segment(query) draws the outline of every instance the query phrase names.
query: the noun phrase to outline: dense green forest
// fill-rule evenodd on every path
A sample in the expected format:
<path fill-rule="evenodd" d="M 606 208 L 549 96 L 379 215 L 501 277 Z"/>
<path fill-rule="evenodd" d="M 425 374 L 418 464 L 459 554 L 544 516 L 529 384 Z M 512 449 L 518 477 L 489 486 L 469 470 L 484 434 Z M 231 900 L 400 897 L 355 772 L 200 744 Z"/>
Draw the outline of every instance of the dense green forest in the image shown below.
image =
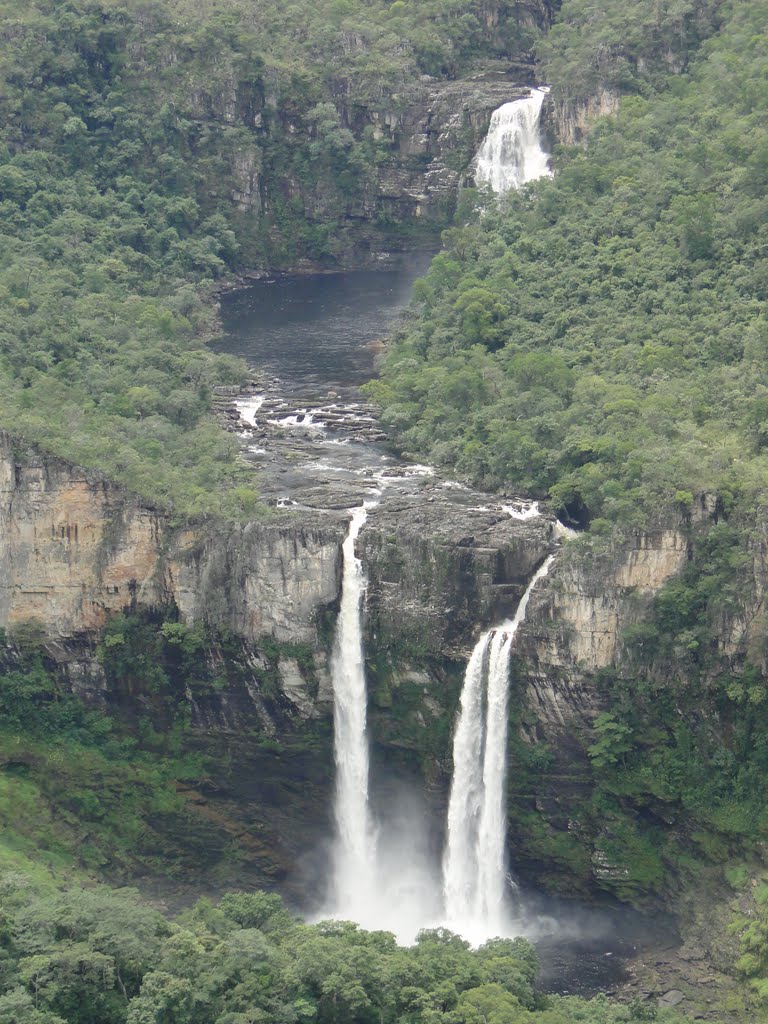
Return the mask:
<path fill-rule="evenodd" d="M 716 491 L 724 504 L 754 503 L 768 482 L 765 448 L 768 272 L 766 182 L 766 5 L 736 2 L 719 7 L 722 31 L 701 46 L 687 74 L 667 76 L 655 85 L 628 73 L 634 94 L 623 97 L 620 114 L 596 125 L 585 150 L 558 150 L 556 175 L 500 202 L 474 197 L 483 214 L 446 233 L 447 247 L 416 290 L 421 308 L 389 354 L 383 378 L 371 388 L 383 406 L 386 423 L 408 451 L 425 453 L 488 487 L 504 486 L 551 497 L 557 508 L 577 522 L 639 524 L 663 507 L 689 507 L 693 492 Z M 550 47 L 552 74 L 570 74 L 558 33 Z"/>
<path fill-rule="evenodd" d="M 3 394 L 0 424 L 75 462 L 102 470 L 134 490 L 183 514 L 254 515 L 257 503 L 252 480 L 238 463 L 235 445 L 210 420 L 211 388 L 242 379 L 244 368 L 229 358 L 214 358 L 203 346 L 212 329 L 212 293 L 216 284 L 243 267 L 293 265 L 302 258 L 332 262 L 349 248 L 346 204 L 365 198 L 376 166 L 388 157 L 387 147 L 363 124 L 368 108 L 398 109 L 406 105 L 420 74 L 454 75 L 480 54 L 518 53 L 532 43 L 532 31 L 520 29 L 514 3 L 499 2 L 492 31 L 486 29 L 482 3 L 457 0 L 370 4 L 357 0 L 314 3 L 75 0 L 70 2 L 5 0 L 0 6 L 0 232 L 0 378 Z M 254 202 L 237 202 L 238 189 L 249 189 L 256 179 Z"/>
<path fill-rule="evenodd" d="M 285 911 L 278 896 L 259 892 L 226 894 L 216 906 L 204 899 L 173 922 L 140 902 L 133 891 L 73 888 L 57 892 L 31 886 L 20 877 L 5 877 L 1 884 L 3 904 L 0 960 L 4 993 L 0 997 L 0 1024 L 300 1024 L 623 1024 L 653 1020 L 661 1024 L 682 1024 L 683 1019 L 672 1011 L 648 1012 L 647 1008 L 613 1006 L 606 1000 L 535 996 L 536 953 L 527 941 L 495 939 L 472 951 L 460 937 L 441 930 L 422 932 L 413 948 L 403 949 L 385 932 L 366 933 L 346 922 L 303 925 Z"/>

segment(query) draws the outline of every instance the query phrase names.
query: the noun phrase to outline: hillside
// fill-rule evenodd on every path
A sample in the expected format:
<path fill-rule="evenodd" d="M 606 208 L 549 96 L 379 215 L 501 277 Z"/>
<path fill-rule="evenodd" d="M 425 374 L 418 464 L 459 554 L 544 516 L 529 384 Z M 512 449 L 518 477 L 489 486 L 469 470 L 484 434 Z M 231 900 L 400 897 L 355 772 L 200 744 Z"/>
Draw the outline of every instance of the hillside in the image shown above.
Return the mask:
<path fill-rule="evenodd" d="M 548 15 L 545 6 L 524 15 L 514 3 L 326 4 L 127 2 L 120 0 L 21 4 L 13 0 L 0 5 L 3 60 L 0 70 L 0 193 L 2 228 L 0 379 L 3 387 L 2 425 L 75 462 L 101 470 L 135 491 L 189 516 L 216 512 L 236 519 L 256 512 L 254 485 L 237 463 L 235 447 L 210 419 L 212 387 L 241 380 L 245 369 L 233 360 L 213 357 L 202 344 L 213 330 L 213 290 L 242 269 L 292 267 L 307 261 L 333 266 L 376 244 L 400 244 L 419 229 L 411 220 L 416 201 L 397 191 L 397 171 L 422 173 L 425 157 L 398 157 L 397 125 L 413 104 L 424 103 L 422 75 L 452 79 L 481 58 L 525 56 Z M 450 189 L 430 228 L 432 232 L 450 215 Z M 379 181 L 394 158 L 395 187 Z"/>
<path fill-rule="evenodd" d="M 630 75 L 619 113 L 595 126 L 584 149 L 558 150 L 556 176 L 498 204 L 476 195 L 482 215 L 448 233 L 446 248 L 416 291 L 419 304 L 406 331 L 389 352 L 382 379 L 371 388 L 384 407 L 385 420 L 407 450 L 425 454 L 490 487 L 515 485 L 552 500 L 575 523 L 638 525 L 660 507 L 686 506 L 695 492 L 716 491 L 724 505 L 759 503 L 766 484 L 765 437 L 766 284 L 765 117 L 765 9 L 759 4 L 735 3 L 718 8 L 724 26 L 697 54 L 686 73 L 663 77 Z M 570 73 L 562 53 L 566 26 L 547 43 L 553 78 Z M 600 87 L 615 88 L 618 71 L 606 73 Z"/>

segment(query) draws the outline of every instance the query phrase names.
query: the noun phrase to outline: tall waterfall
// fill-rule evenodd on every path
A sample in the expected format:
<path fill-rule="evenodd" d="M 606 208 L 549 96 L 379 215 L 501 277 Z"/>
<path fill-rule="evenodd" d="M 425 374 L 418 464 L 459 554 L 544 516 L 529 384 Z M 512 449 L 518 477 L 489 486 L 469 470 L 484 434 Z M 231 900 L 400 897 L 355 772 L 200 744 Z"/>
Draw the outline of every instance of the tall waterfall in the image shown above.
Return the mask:
<path fill-rule="evenodd" d="M 447 842 L 443 862 L 443 885 L 447 926 L 474 942 L 504 933 L 506 868 L 505 857 L 506 820 L 504 804 L 506 771 L 509 661 L 515 635 L 525 616 L 530 597 L 537 582 L 547 574 L 555 556 L 551 554 L 535 573 L 521 599 L 513 619 L 484 633 L 474 648 L 466 671 L 453 745 L 454 772 L 449 802 Z"/>
<path fill-rule="evenodd" d="M 334 916 L 363 921 L 374 894 L 376 881 L 376 837 L 369 806 L 369 759 L 366 714 L 367 699 L 362 634 L 362 605 L 366 582 L 362 564 L 355 554 L 355 542 L 366 519 L 370 503 L 353 510 L 348 533 L 342 547 L 343 557 L 342 593 L 331 664 L 334 695 L 334 732 L 336 775 L 335 811 L 337 830 L 333 869 L 334 901 Z"/>
<path fill-rule="evenodd" d="M 493 113 L 487 135 L 476 157 L 475 166 L 475 179 L 478 184 L 490 184 L 495 193 L 502 193 L 549 174 L 548 158 L 541 145 L 540 130 L 540 117 L 542 105 L 548 89 L 532 89 L 530 96 L 504 104 Z"/>

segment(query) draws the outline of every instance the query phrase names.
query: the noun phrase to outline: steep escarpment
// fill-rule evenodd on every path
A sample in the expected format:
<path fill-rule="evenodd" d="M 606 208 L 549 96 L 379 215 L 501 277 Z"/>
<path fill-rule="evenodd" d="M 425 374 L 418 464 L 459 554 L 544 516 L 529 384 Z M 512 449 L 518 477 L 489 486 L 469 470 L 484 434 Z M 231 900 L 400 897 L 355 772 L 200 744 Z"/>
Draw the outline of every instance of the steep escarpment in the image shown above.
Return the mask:
<path fill-rule="evenodd" d="M 602 4 L 599 11 L 577 0 L 562 5 L 556 22 L 537 47 L 544 80 L 551 83 L 553 92 L 545 114 L 548 129 L 558 142 L 570 146 L 582 142 L 599 117 L 617 112 L 622 96 L 647 95 L 665 87 L 667 76 L 687 73 L 701 43 L 715 33 L 722 23 L 721 3 L 717 0 L 689 5 L 636 3 L 629 16 L 625 5 L 614 1 Z"/>
<path fill-rule="evenodd" d="M 183 733 L 183 748 L 205 756 L 206 769 L 198 781 L 186 779 L 179 791 L 191 818 L 233 841 L 253 878 L 300 887 L 304 852 L 330 833 L 331 733 L 328 658 L 341 587 L 341 543 L 346 531 L 347 513 L 318 510 L 276 514 L 260 522 L 236 526 L 213 522 L 181 525 L 96 475 L 25 448 L 3 435 L 0 571 L 0 625 L 8 640 L 9 664 L 24 663 L 24 644 L 39 644 L 44 665 L 63 689 L 106 711 L 132 732 L 150 726 L 160 737 Z M 405 505 L 399 500 L 376 509 L 361 547 L 371 572 L 367 644 L 377 708 L 385 709 L 395 686 L 403 685 L 381 721 L 381 742 L 403 751 L 403 765 L 437 780 L 445 766 L 458 679 L 478 629 L 513 606 L 527 577 L 553 544 L 552 526 L 543 516 L 528 522 L 513 521 L 507 512 L 474 511 L 471 493 L 457 505 L 438 484 Z M 424 709 L 441 734 L 439 740 L 426 739 Z M 208 872 L 226 872 L 214 842 Z"/>
<path fill-rule="evenodd" d="M 340 518 L 328 517 L 311 525 L 276 521 L 268 525 L 175 527 L 168 515 L 141 502 L 102 478 L 55 459 L 32 455 L 17 463 L 9 435 L 2 435 L 2 578 L 0 604 L 3 629 L 25 622 L 37 621 L 50 638 L 62 638 L 97 632 L 111 616 L 126 608 L 174 605 L 188 621 L 204 618 L 249 640 L 265 635 L 298 642 L 316 639 L 314 617 L 337 598 L 339 582 L 338 546 L 344 528 Z"/>
<path fill-rule="evenodd" d="M 645 730 L 657 742 L 673 725 L 659 712 L 661 704 L 695 731 L 697 709 L 689 694 L 694 679 L 709 679 L 712 741 L 734 743 L 739 694 L 729 710 L 716 688 L 745 686 L 763 644 L 760 580 L 765 577 L 763 547 L 757 543 L 749 557 L 753 582 L 740 603 L 722 602 L 709 611 L 708 662 L 693 651 L 695 635 L 683 622 L 669 642 L 687 646 L 674 678 L 657 651 L 665 624 L 664 603 L 702 558 L 720 513 L 713 497 L 698 500 L 689 516 L 610 542 L 562 542 L 563 531 L 548 516 L 514 519 L 506 506 L 480 506 L 460 492 L 425 484 L 418 496 L 386 499 L 371 512 L 358 546 L 368 577 L 365 618 L 373 742 L 392 765 L 427 783 L 439 806 L 450 774 L 450 742 L 461 677 L 479 632 L 511 615 L 534 571 L 552 550 L 557 554 L 546 584 L 535 592 L 514 651 L 509 803 L 513 857 L 522 873 L 559 892 L 604 892 L 639 901 L 669 885 L 668 869 L 647 844 L 669 818 L 681 823 L 668 840 L 679 853 L 689 848 L 695 811 L 673 793 L 644 793 L 640 778 L 616 801 L 612 771 L 624 771 L 635 754 L 642 762 Z M 129 722 L 146 715 L 162 731 L 185 718 L 193 746 L 211 755 L 206 782 L 188 788 L 191 803 L 220 822 L 258 820 L 266 848 L 283 852 L 256 870 L 285 880 L 297 869 L 302 841 L 327 834 L 331 773 L 329 652 L 341 587 L 341 543 L 346 531 L 347 513 L 317 510 L 282 514 L 246 526 L 176 525 L 165 515 L 90 473 L 20 448 L 4 436 L 0 624 L 14 643 L 36 629 L 51 668 L 68 689 Z M 294 781 L 308 774 L 318 780 L 301 797 Z M 724 662 L 730 665 L 729 682 L 717 683 Z M 735 541 L 725 538 L 725 551 L 732 560 Z M 281 811 L 264 815 L 278 798 Z M 728 827 L 712 820 L 713 833 Z"/>
<path fill-rule="evenodd" d="M 601 848 L 604 825 L 592 804 L 599 777 L 590 755 L 598 717 L 612 704 L 606 681 L 613 673 L 618 688 L 626 659 L 625 637 L 631 629 L 647 621 L 657 595 L 684 570 L 691 553 L 692 536 L 682 524 L 641 531 L 596 550 L 587 542 L 563 551 L 553 571 L 550 586 L 534 596 L 519 640 L 512 668 L 513 736 L 509 792 L 510 838 L 516 862 L 546 887 L 559 891 L 601 890 L 623 896 L 632 895 L 631 867 L 616 853 L 612 861 Z"/>

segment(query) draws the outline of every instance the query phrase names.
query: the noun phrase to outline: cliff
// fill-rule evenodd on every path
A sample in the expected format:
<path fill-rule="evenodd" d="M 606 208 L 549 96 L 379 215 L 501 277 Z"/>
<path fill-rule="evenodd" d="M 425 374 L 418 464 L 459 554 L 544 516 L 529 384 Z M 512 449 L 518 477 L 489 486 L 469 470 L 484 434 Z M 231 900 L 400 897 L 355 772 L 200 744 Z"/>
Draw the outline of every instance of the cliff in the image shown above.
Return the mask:
<path fill-rule="evenodd" d="M 31 625 L 45 635 L 45 650 L 63 685 L 130 723 L 149 716 L 159 730 L 169 727 L 169 707 L 186 708 L 188 743 L 208 756 L 208 774 L 184 794 L 193 813 L 236 843 L 245 876 L 255 883 L 274 882 L 305 900 L 307 879 L 322 871 L 315 858 L 308 867 L 304 854 L 331 833 L 330 811 L 333 771 L 329 658 L 341 582 L 341 544 L 347 529 L 347 512 L 309 508 L 238 526 L 210 522 L 181 525 L 100 477 L 17 445 L 4 434 L 0 441 L 0 625 L 12 640 Z M 667 583 L 688 571 L 695 547 L 719 518 L 714 499 L 702 495 L 686 517 L 609 540 L 584 538 L 568 542 L 551 516 L 513 519 L 503 505 L 482 505 L 472 493 L 447 489 L 434 480 L 410 495 L 386 498 L 371 511 L 357 545 L 367 573 L 365 636 L 374 758 L 388 773 L 424 790 L 440 827 L 450 778 L 452 732 L 464 669 L 479 632 L 512 613 L 526 584 L 548 553 L 557 552 L 550 574 L 533 594 L 517 638 L 512 667 L 509 802 L 511 861 L 521 876 L 560 894 L 604 894 L 642 903 L 668 884 L 645 830 L 661 830 L 685 851 L 692 842 L 680 808 L 649 797 L 606 805 L 597 794 L 604 780 L 589 756 L 598 716 L 631 689 L 638 672 L 661 688 L 672 669 L 666 656 L 639 662 L 627 643 L 632 631 L 647 629 L 657 598 Z M 209 631 L 200 671 L 174 678 L 174 661 L 166 665 L 172 688 L 159 696 L 126 654 L 127 669 L 116 672 L 101 643 L 104 627 L 128 614 L 130 621 L 200 623 Z M 746 655 L 764 650 L 762 602 L 767 576 L 766 541 L 755 533 L 749 552 L 749 574 L 740 605 L 726 606 L 713 623 L 713 649 L 736 671 Z M 682 656 L 674 670 L 687 688 L 696 676 Z M 695 703 L 676 712 L 696 719 L 702 707 Z M 728 730 L 712 710 L 709 729 Z"/>
<path fill-rule="evenodd" d="M 333 47 L 326 66 L 314 67 L 320 49 L 299 73 L 279 62 L 252 65 L 235 48 L 210 66 L 193 64 L 183 70 L 188 87 L 180 93 L 177 80 L 158 79 L 162 99 L 186 110 L 192 123 L 210 139 L 216 139 L 217 174 L 206 179 L 207 193 L 232 204 L 248 228 L 242 263 L 251 267 L 293 267 L 305 260 L 357 266 L 383 250 L 403 248 L 405 238 L 436 232 L 450 221 L 459 186 L 471 177 L 471 161 L 485 135 L 493 109 L 523 93 L 536 77 L 531 47 L 551 23 L 556 5 L 540 0 L 522 3 L 493 0 L 467 12 L 469 39 L 456 40 L 453 56 L 441 59 L 405 42 L 390 53 L 386 37 L 344 26 L 323 41 Z M 175 47 L 163 56 L 169 64 L 185 64 L 190 55 Z M 471 61 L 461 51 L 478 50 Z M 222 152 L 227 154 L 226 169 L 219 165 Z"/>
<path fill-rule="evenodd" d="M 177 529 L 168 514 L 144 504 L 98 476 L 53 458 L 26 452 L 17 460 L 12 439 L 4 432 L 0 436 L 0 628 L 11 630 L 20 623 L 39 622 L 51 639 L 62 640 L 81 634 L 96 634 L 110 616 L 128 608 L 175 605 L 185 621 L 203 618 L 251 640 L 263 635 L 296 642 L 315 640 L 314 616 L 337 598 L 340 572 L 339 545 L 345 528 L 341 519 L 328 516 L 314 523 L 280 520 L 237 527 L 207 524 Z"/>
<path fill-rule="evenodd" d="M 239 526 L 210 522 L 177 526 L 162 509 L 149 507 L 101 477 L 24 447 L 2 433 L 0 445 L 0 625 L 12 642 L 30 628 L 43 636 L 46 656 L 64 686 L 131 723 L 148 716 L 160 730 L 169 727 L 170 706 L 186 705 L 191 731 L 187 741 L 209 757 L 208 776 L 186 794 L 192 811 L 236 839 L 248 878 L 291 886 L 305 852 L 330 832 L 332 764 L 328 659 L 341 582 L 341 544 L 347 529 L 348 513 L 324 509 L 276 513 L 262 521 Z M 405 765 L 432 775 L 446 761 L 458 681 L 478 630 L 514 604 L 527 577 L 553 544 L 551 521 L 544 517 L 524 523 L 480 509 L 476 496 L 462 494 L 458 503 L 439 485 L 429 485 L 418 498 L 385 502 L 373 513 L 360 545 L 370 571 L 368 639 L 375 702 L 383 707 L 394 684 L 417 699 L 387 715 L 380 734 L 385 747 L 390 738 Z M 119 672 L 100 643 L 104 626 L 127 617 L 127 621 L 203 623 L 210 633 L 196 677 L 171 678 L 171 691 L 160 694 L 142 675 L 143 650 L 121 635 Z M 440 749 L 424 740 L 424 708 L 430 719 L 440 719 Z"/>
<path fill-rule="evenodd" d="M 333 176 L 309 182 L 280 168 L 265 169 L 259 149 L 270 144 L 255 133 L 252 145 L 242 145 L 232 166 L 232 199 L 242 214 L 269 219 L 286 198 L 301 206 L 305 223 L 321 225 L 336 217 L 343 223 L 348 251 L 340 253 L 341 262 L 360 262 L 383 247 L 402 248 L 401 232 L 435 231 L 449 222 L 460 186 L 471 179 L 473 158 L 486 135 L 492 112 L 501 104 L 522 96 L 534 79 L 534 66 L 507 61 L 487 62 L 485 70 L 455 81 L 438 81 L 426 76 L 408 85 L 405 96 L 386 97 L 378 104 L 361 105 L 345 93 L 334 98 L 341 124 L 357 139 L 370 138 L 377 148 L 376 164 L 353 190 L 341 191 Z M 277 106 L 270 132 L 301 140 L 309 128 Z"/>
<path fill-rule="evenodd" d="M 259 821 L 261 853 L 246 855 L 257 878 L 294 878 L 303 845 L 327 833 L 332 771 L 328 658 L 341 581 L 341 545 L 347 526 L 347 513 L 309 509 L 241 526 L 206 523 L 177 527 L 163 511 L 149 507 L 94 474 L 21 448 L 3 434 L 0 444 L 0 625 L 11 635 L 30 623 L 44 630 L 49 655 L 67 686 L 121 714 L 161 714 L 139 680 L 116 680 L 97 652 L 101 629 L 116 615 L 170 614 L 189 626 L 199 621 L 233 639 L 226 651 L 213 645 L 205 655 L 227 685 L 208 691 L 186 689 L 194 736 L 219 767 L 190 799 L 206 814 L 219 813 L 222 822 Z M 523 521 L 429 485 L 417 495 L 386 500 L 372 511 L 358 543 L 369 580 L 366 602 L 366 637 L 374 744 L 392 768 L 427 783 L 437 810 L 444 802 L 450 770 L 451 733 L 464 666 L 480 631 L 510 614 L 536 567 L 561 544 L 562 533 L 547 515 Z M 658 528 L 594 550 L 582 541 L 561 548 L 545 585 L 535 592 L 517 642 L 512 694 L 513 732 L 509 798 L 515 863 L 542 883 L 565 891 L 614 890 L 610 866 L 600 852 L 600 828 L 577 817 L 594 782 L 586 750 L 603 701 L 601 672 L 622 670 L 624 631 L 643 620 L 659 588 L 681 571 L 690 556 L 691 524 Z M 723 624 L 724 642 L 741 648 L 749 631 L 731 620 Z M 545 751 L 546 768 L 537 775 L 519 769 Z M 702 524 L 714 511 L 705 504 L 696 511 Z"/>

